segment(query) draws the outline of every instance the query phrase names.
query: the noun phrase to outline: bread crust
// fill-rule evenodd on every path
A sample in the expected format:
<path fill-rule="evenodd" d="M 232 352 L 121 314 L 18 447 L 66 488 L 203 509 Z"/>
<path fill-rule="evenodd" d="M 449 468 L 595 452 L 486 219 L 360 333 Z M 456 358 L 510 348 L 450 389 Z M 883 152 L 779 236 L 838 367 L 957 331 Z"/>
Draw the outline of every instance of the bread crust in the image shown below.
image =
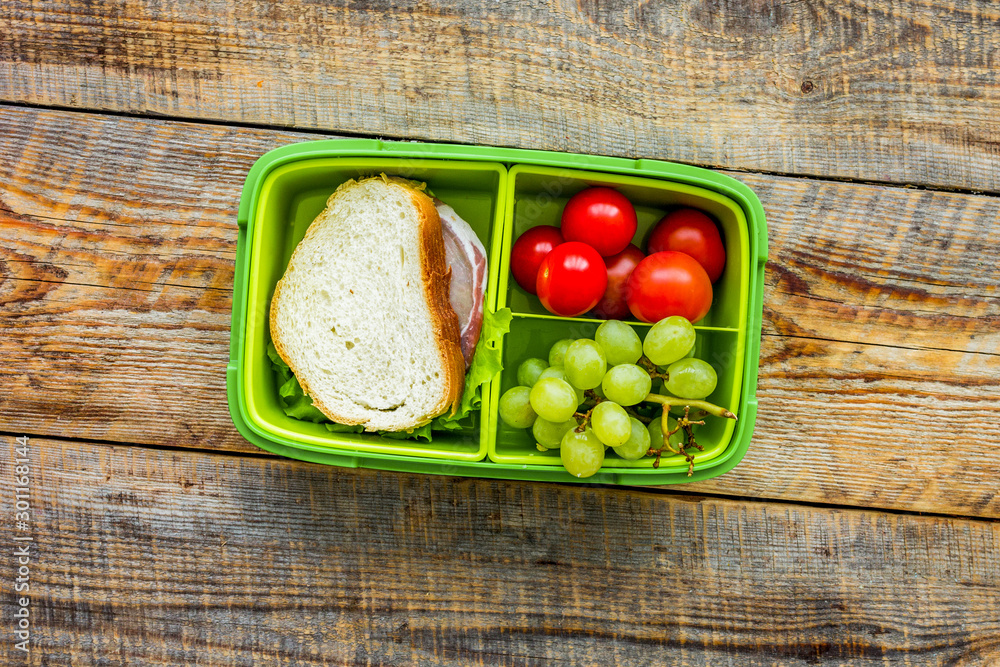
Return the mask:
<path fill-rule="evenodd" d="M 445 380 L 446 391 L 439 407 L 441 415 L 447 412 L 452 416 L 457 410 L 464 390 L 465 370 L 464 356 L 461 350 L 461 332 L 458 318 L 450 303 L 450 289 L 451 271 L 447 264 L 439 214 L 432 200 L 422 191 L 403 185 L 409 189 L 414 203 L 421 212 L 421 232 L 422 271 L 426 300 L 437 331 L 438 352 L 443 366 L 447 373 Z"/>
<path fill-rule="evenodd" d="M 424 297 L 433 323 L 437 350 L 444 373 L 441 378 L 442 397 L 432 411 L 416 422 L 402 421 L 393 428 L 384 430 L 403 431 L 418 427 L 443 414 L 453 415 L 458 409 L 464 389 L 465 375 L 465 362 L 461 349 L 459 320 L 450 304 L 450 271 L 446 260 L 440 218 L 431 198 L 406 180 L 383 175 L 376 177 L 390 185 L 405 189 L 418 213 L 422 277 Z M 311 397 L 315 407 L 334 422 L 349 425 L 367 425 L 366 420 L 356 419 L 337 413 L 311 392 L 307 382 L 293 363 L 284 345 L 282 333 L 277 324 L 277 305 L 281 299 L 281 292 L 285 276 L 276 283 L 269 311 L 269 322 L 272 340 L 278 354 L 295 374 L 305 394 Z M 360 185 L 371 179 L 353 180 L 341 184 L 327 202 L 327 206 L 342 190 Z M 315 226 L 310 225 L 303 239 L 310 237 Z M 292 264 L 298 251 L 298 246 L 288 262 Z"/>

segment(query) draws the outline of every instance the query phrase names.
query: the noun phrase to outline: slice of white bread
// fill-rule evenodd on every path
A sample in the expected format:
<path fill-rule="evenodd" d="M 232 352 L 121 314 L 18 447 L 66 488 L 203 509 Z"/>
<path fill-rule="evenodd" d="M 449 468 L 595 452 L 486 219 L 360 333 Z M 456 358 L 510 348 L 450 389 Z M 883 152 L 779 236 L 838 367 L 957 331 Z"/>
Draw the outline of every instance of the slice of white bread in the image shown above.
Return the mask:
<path fill-rule="evenodd" d="M 333 421 L 343 424 L 364 425 L 365 430 L 401 431 L 417 427 L 456 407 L 463 392 L 465 370 L 458 319 L 449 302 L 450 271 L 446 263 L 439 216 L 431 199 L 407 181 L 383 176 L 343 183 L 328 200 L 325 210 L 313 221 L 291 257 L 286 272 L 275 288 L 270 314 L 271 335 L 279 355 L 288 364 L 314 405 Z"/>

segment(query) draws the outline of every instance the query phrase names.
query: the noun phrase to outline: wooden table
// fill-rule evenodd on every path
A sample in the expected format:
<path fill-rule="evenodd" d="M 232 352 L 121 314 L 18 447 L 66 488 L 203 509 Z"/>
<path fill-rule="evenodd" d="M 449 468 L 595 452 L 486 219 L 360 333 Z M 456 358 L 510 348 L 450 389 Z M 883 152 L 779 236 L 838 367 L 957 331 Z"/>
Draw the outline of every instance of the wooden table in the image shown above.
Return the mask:
<path fill-rule="evenodd" d="M 1000 9 L 988 0 L 665 2 L 353 2 L 302 0 L 5 0 L 0 6 L 0 475 L 3 490 L 3 664 L 73 665 L 627 665 L 1000 665 L 1000 242 Z M 718 169 L 747 183 L 762 198 L 770 230 L 756 431 L 742 465 L 713 481 L 658 489 L 490 481 L 331 468 L 278 458 L 250 446 L 232 427 L 225 396 L 238 198 L 246 171 L 259 155 L 282 144 L 330 136 L 364 136 L 470 143 L 673 160 Z M 30 601 L 11 590 L 26 548 Z M 21 609 L 29 611 L 29 654 L 15 647 Z M 27 522 L 15 516 L 16 493 L 31 505 Z"/>

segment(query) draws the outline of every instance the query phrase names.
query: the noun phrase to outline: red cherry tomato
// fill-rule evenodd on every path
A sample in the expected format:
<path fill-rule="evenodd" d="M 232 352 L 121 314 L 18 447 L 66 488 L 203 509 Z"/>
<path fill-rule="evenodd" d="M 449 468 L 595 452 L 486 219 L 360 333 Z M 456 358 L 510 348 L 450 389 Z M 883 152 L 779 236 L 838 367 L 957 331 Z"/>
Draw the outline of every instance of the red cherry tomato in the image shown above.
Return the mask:
<path fill-rule="evenodd" d="M 607 257 L 623 251 L 633 238 L 637 227 L 637 220 L 635 210 L 627 198 L 616 190 L 606 187 L 591 187 L 576 194 L 568 201 L 562 213 L 561 228 L 565 241 L 577 241 L 585 243 L 593 247 L 603 256 Z"/>
<path fill-rule="evenodd" d="M 604 296 L 594 309 L 595 317 L 606 319 L 626 319 L 631 315 L 626 299 L 626 287 L 628 279 L 633 270 L 644 257 L 642 250 L 630 243 L 621 253 L 605 258 L 608 277 L 608 283 Z"/>
<path fill-rule="evenodd" d="M 565 241 L 558 227 L 546 225 L 540 225 L 527 230 L 512 244 L 510 265 L 512 274 L 520 287 L 532 294 L 536 294 L 536 280 L 540 264 L 546 255 L 554 248 Z"/>
<path fill-rule="evenodd" d="M 582 314 L 593 308 L 599 301 L 605 292 L 608 278 L 604 261 L 595 249 L 586 244 L 578 242 L 566 242 L 556 247 L 544 257 L 539 269 L 536 283 L 537 293 L 542 305 L 551 313 L 565 317 L 574 317 Z"/>
<path fill-rule="evenodd" d="M 726 259 L 725 248 L 717 226 L 706 214 L 695 209 L 684 208 L 668 213 L 656 226 L 649 237 L 648 250 L 650 254 L 668 250 L 683 252 L 694 258 L 703 266 L 712 283 L 716 282 L 722 274 Z"/>
<path fill-rule="evenodd" d="M 643 322 L 655 322 L 672 315 L 683 316 L 693 323 L 703 318 L 711 306 L 713 295 L 711 282 L 703 267 L 689 255 L 675 251 L 664 251 L 652 254 L 641 260 L 630 275 L 626 290 L 626 297 L 629 308 L 634 316 Z"/>

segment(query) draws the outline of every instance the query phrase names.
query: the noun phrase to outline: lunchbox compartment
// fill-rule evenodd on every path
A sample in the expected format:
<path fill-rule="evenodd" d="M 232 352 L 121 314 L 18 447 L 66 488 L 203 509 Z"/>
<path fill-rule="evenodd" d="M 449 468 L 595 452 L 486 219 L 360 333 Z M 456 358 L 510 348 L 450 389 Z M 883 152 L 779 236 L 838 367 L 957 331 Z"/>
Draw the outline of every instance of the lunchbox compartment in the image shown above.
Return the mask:
<path fill-rule="evenodd" d="M 266 354 L 270 340 L 268 314 L 274 287 L 284 272 L 291 255 L 309 225 L 325 207 L 328 197 L 345 181 L 383 173 L 424 182 L 431 193 L 449 205 L 470 224 L 492 258 L 499 253 L 493 252 L 502 230 L 506 168 L 501 164 L 485 162 L 459 162 L 417 159 L 328 158 L 297 161 L 276 168 L 264 178 L 254 220 L 248 290 L 247 339 L 245 349 L 245 401 L 251 421 L 264 432 L 340 449 L 467 461 L 485 459 L 487 442 L 482 415 L 475 410 L 467 427 L 451 432 L 435 432 L 432 442 L 382 437 L 373 433 L 332 432 L 323 425 L 292 418 L 283 413 L 278 394 L 279 381 Z M 486 303 L 491 304 L 495 296 L 488 286 Z M 489 389 L 483 387 L 487 403 Z"/>
<path fill-rule="evenodd" d="M 509 270 L 511 247 L 518 237 L 530 228 L 540 225 L 559 226 L 563 209 L 573 195 L 589 186 L 606 186 L 616 189 L 628 198 L 635 208 L 638 224 L 632 243 L 645 252 L 650 232 L 666 213 L 681 207 L 692 207 L 707 213 L 719 226 L 726 248 L 726 266 L 722 276 L 713 286 L 713 304 L 707 315 L 697 323 L 703 326 L 737 327 L 745 320 L 747 300 L 744 277 L 748 269 L 749 257 L 746 217 L 738 204 L 729 198 L 704 188 L 663 180 L 582 170 L 516 165 L 509 170 L 508 207 L 509 224 L 505 232 L 499 289 L 500 305 L 510 307 L 515 314 L 549 315 L 536 296 L 524 290 L 517 284 Z"/>
<path fill-rule="evenodd" d="M 503 354 L 504 370 L 494 382 L 493 395 L 498 397 L 517 384 L 517 369 L 524 360 L 534 357 L 547 360 L 549 348 L 560 339 L 592 338 L 601 321 L 515 315 Z M 719 381 L 715 390 L 706 400 L 738 414 L 742 385 L 742 357 L 739 330 L 696 327 L 697 335 L 694 356 L 711 364 L 717 372 Z M 497 463 L 525 465 L 561 465 L 558 449 L 540 451 L 529 429 L 512 428 L 496 418 L 496 436 L 492 440 L 488 451 L 489 459 Z M 706 415 L 705 425 L 697 427 L 695 433 L 697 441 L 705 451 L 692 450 L 697 465 L 709 465 L 731 445 L 735 428 L 733 420 Z M 634 461 L 622 460 L 609 449 L 606 454 L 604 468 L 653 468 L 654 458 L 648 457 Z M 681 455 L 661 456 L 660 469 L 679 468 L 687 469 L 687 464 Z M 631 325 L 643 341 L 651 325 Z"/>

